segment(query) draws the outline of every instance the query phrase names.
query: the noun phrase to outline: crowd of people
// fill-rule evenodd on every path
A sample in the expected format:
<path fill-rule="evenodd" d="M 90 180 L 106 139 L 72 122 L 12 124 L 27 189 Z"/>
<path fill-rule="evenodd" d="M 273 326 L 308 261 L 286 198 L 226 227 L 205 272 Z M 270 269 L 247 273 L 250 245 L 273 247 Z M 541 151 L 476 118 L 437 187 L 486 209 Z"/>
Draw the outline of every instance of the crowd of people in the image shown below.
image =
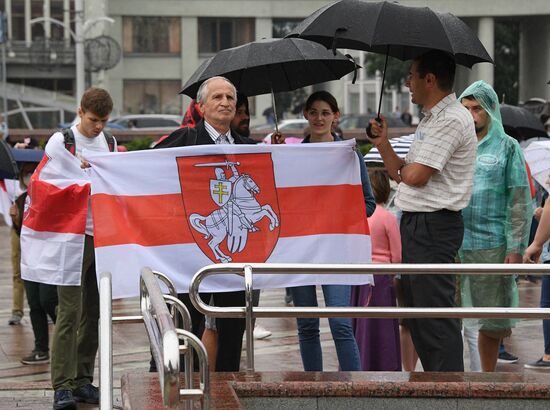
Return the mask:
<path fill-rule="evenodd" d="M 528 172 L 518 143 L 504 133 L 497 96 L 491 86 L 482 81 L 475 82 L 457 98 L 454 91 L 455 62 L 444 52 L 430 51 L 413 60 L 406 83 L 414 103 L 422 106 L 424 115 L 416 130 L 414 141 L 405 160 L 397 156 L 388 140 L 388 127 L 385 117 L 370 120 L 368 138 L 381 154 L 385 168 L 369 169 L 358 152 L 365 213 L 370 229 L 373 263 L 507 263 L 536 262 L 550 235 L 550 201 L 534 212 L 540 223 L 532 244 L 528 246 L 532 214 L 532 193 Z M 466 320 L 422 318 L 401 320 L 329 318 L 329 323 L 341 371 L 414 371 L 418 357 L 425 371 L 464 371 L 463 333 L 470 350 L 472 370 L 495 371 L 501 340 L 511 334 L 514 323 L 507 319 Z M 99 298 L 95 270 L 92 214 L 89 206 L 83 255 L 76 255 L 82 266 L 77 285 L 55 286 L 26 281 L 25 285 L 36 342 L 32 354 L 21 361 L 26 364 L 43 363 L 50 359 L 48 341 L 48 315 L 55 324 L 51 354 L 51 379 L 54 393 L 54 409 L 73 409 L 77 402 L 99 403 L 99 391 L 92 383 L 98 343 Z M 326 306 L 393 306 L 418 307 L 491 306 L 514 307 L 519 302 L 515 276 L 456 276 L 428 275 L 375 276 L 375 286 L 322 285 Z M 248 102 L 225 77 L 212 77 L 202 83 L 181 127 L 156 145 L 155 149 L 212 144 L 250 144 Z M 90 88 L 83 94 L 78 112 L 81 121 L 66 131 L 54 133 L 46 147 L 62 147 L 81 159 L 83 168 L 90 167 L 82 156 L 82 149 L 105 152 L 116 150 L 116 141 L 103 130 L 114 105 L 108 92 L 99 88 Z M 178 295 L 191 313 L 193 333 L 201 337 L 209 353 L 210 367 L 215 371 L 239 371 L 245 319 L 204 317 L 191 303 L 187 293 Z M 308 98 L 302 112 L 309 124 L 309 133 L 302 143 L 326 143 L 342 139 L 333 129 L 341 114 L 336 99 L 327 91 L 317 91 Z M 297 327 L 303 367 L 305 371 L 323 371 L 319 318 L 297 318 Z M 24 192 L 12 207 L 13 229 L 12 237 L 14 274 L 19 268 L 19 236 L 26 198 Z M 245 302 L 244 291 L 201 294 L 201 298 L 217 306 L 242 306 Z M 318 306 L 316 286 L 302 286 L 289 289 L 295 306 Z M 550 321 L 544 321 L 545 352 L 542 358 L 531 365 L 535 368 L 550 368 Z M 395 202 L 400 211 L 397 216 L 385 209 L 390 193 L 390 178 L 398 184 Z M 544 277 L 541 306 L 550 306 L 550 278 Z M 23 193 L 29 186 L 29 177 L 34 167 L 22 167 L 20 182 Z M 16 306 L 10 324 L 19 324 L 23 310 L 19 289 Z M 272 144 L 284 144 L 284 135 L 273 133 Z M 259 292 L 255 292 L 254 305 L 259 304 Z M 338 173 L 327 164 L 326 173 Z M 152 358 L 150 368 L 153 372 L 157 368 Z"/>

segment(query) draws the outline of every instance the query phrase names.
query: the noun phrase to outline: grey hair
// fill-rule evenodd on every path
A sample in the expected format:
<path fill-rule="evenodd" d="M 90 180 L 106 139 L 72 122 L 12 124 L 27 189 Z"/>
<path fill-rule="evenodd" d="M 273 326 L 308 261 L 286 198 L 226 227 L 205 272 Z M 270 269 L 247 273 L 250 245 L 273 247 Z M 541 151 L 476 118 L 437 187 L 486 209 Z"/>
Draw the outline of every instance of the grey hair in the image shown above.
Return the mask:
<path fill-rule="evenodd" d="M 226 82 L 230 85 L 233 90 L 233 94 L 236 100 L 237 96 L 237 92 L 235 86 L 227 78 L 220 76 L 216 76 L 209 78 L 202 83 L 199 88 L 197 92 L 196 101 L 200 104 L 205 104 L 208 94 L 208 83 L 214 80 L 222 80 Z"/>

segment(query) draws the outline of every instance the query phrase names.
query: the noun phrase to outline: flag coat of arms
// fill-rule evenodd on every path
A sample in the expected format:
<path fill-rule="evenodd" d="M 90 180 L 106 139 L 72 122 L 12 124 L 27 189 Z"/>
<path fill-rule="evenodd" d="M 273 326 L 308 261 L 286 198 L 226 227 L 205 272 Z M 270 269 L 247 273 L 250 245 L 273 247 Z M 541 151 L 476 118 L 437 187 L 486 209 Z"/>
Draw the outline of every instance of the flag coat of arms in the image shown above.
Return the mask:
<path fill-rule="evenodd" d="M 83 153 L 92 166 L 92 202 L 97 272 L 110 271 L 113 275 L 113 298 L 137 296 L 140 270 L 146 266 L 167 274 L 175 283 L 179 291 L 188 292 L 190 280 L 197 270 L 209 264 L 234 262 L 315 263 L 368 263 L 371 259 L 371 245 L 357 157 L 351 142 L 284 146 L 256 145 L 208 145 L 105 155 L 100 153 Z M 255 287 L 281 287 L 311 284 L 351 284 L 372 283 L 372 275 L 279 275 L 255 276 Z M 201 285 L 202 291 L 223 291 L 243 289 L 243 278 L 237 275 L 208 277 Z"/>
<path fill-rule="evenodd" d="M 81 161 L 70 153 L 65 147 L 62 138 L 58 138 L 54 135 L 47 144 L 44 156 L 32 176 L 28 189 L 21 233 L 21 274 L 23 279 L 36 282 L 58 285 L 71 286 L 80 285 L 81 273 L 90 188 L 89 171 L 80 168 Z"/>

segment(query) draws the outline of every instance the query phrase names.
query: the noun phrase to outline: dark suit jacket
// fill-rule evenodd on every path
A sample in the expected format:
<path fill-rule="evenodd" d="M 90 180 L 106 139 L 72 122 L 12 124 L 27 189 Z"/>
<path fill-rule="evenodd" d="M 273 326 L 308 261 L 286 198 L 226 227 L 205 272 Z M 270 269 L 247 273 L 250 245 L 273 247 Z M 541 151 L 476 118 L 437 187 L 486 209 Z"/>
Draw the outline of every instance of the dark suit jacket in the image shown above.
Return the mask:
<path fill-rule="evenodd" d="M 195 127 L 196 134 L 187 127 L 178 129 L 173 132 L 165 139 L 155 146 L 155 148 L 165 148 L 186 146 L 193 145 L 201 145 L 214 144 L 214 142 L 208 133 L 205 127 L 204 120 L 201 120 Z M 256 144 L 256 141 L 238 134 L 235 131 L 231 130 L 231 136 L 234 138 L 235 144 Z M 196 142 L 192 142 L 196 135 Z"/>
<path fill-rule="evenodd" d="M 245 330 L 245 319 L 217 318 L 216 323 L 218 335 L 218 348 L 216 360 L 216 371 L 223 371 L 234 372 L 239 371 L 243 335 Z M 194 129 L 187 128 L 181 128 L 174 131 L 165 139 L 155 146 L 155 148 L 166 148 L 196 145 L 215 144 L 204 126 L 204 120 L 201 120 Z M 191 316 L 193 334 L 200 338 L 204 330 L 204 315 L 198 312 L 190 300 L 188 294 L 178 294 L 179 299 L 185 304 Z M 213 293 L 215 306 L 245 306 L 245 294 L 243 290 L 236 292 L 229 292 Z M 254 140 L 240 135 L 232 130 L 231 134 L 236 144 L 256 144 Z M 202 300 L 209 304 L 211 294 L 201 293 Z M 195 354 L 195 370 L 198 370 L 198 359 Z"/>

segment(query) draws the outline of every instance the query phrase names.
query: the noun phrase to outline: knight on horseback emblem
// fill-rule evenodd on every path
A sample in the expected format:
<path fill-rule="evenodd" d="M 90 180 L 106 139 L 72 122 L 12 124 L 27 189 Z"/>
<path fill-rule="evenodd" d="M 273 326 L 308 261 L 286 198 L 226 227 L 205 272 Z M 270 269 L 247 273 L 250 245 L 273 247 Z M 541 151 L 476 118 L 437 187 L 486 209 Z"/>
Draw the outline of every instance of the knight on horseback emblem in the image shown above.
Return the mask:
<path fill-rule="evenodd" d="M 249 234 L 260 230 L 255 224 L 265 217 L 269 219 L 269 230 L 272 231 L 279 226 L 279 218 L 269 204 L 262 205 L 254 198 L 260 193 L 260 189 L 251 176 L 246 174 L 240 174 L 237 169 L 239 162 L 231 162 L 226 160 L 225 162 L 202 163 L 193 165 L 199 167 L 214 167 L 215 179 L 210 179 L 210 196 L 218 208 L 205 217 L 195 212 L 189 216 L 190 225 L 208 240 L 208 245 L 214 254 L 215 258 L 221 263 L 231 262 L 231 256 L 224 254 L 219 246 L 227 236 L 227 249 L 233 254 L 243 251 L 246 246 Z M 231 171 L 230 176 L 225 173 Z"/>

